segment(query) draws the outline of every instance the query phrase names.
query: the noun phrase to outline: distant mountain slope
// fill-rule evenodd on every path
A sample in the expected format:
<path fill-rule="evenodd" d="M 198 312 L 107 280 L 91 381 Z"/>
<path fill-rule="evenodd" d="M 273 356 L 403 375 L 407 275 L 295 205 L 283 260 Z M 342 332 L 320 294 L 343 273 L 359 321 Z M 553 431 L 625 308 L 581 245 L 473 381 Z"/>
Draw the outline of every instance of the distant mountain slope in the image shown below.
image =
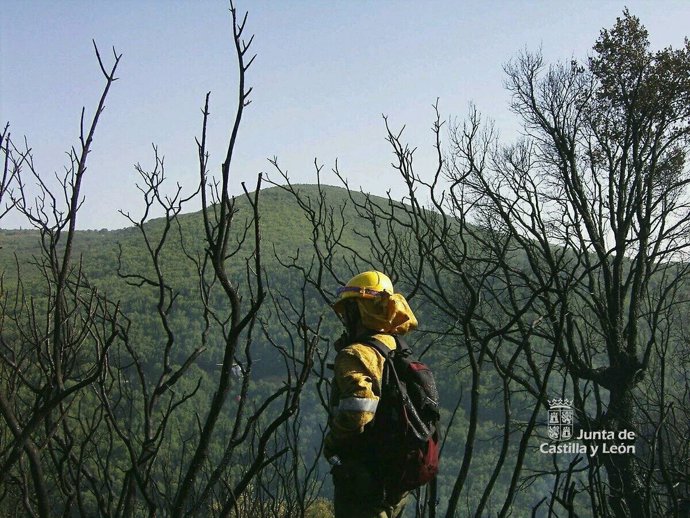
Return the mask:
<path fill-rule="evenodd" d="M 153 278 L 151 262 L 142 234 L 135 226 L 111 231 L 79 231 L 75 241 L 75 261 L 80 258 L 88 281 L 112 301 L 117 301 L 130 322 L 129 343 L 142 363 L 147 377 L 161 375 L 161 354 L 166 338 L 157 313 L 157 290 L 150 285 L 133 286 L 118 275 L 118 260 L 123 274 L 135 274 Z M 200 344 L 204 330 L 203 306 L 200 301 L 198 272 L 194 263 L 186 256 L 203 257 L 203 215 L 198 211 L 179 216 L 179 228 L 174 224 L 160 257 L 166 285 L 178 295 L 169 313 L 171 329 L 174 335 L 173 363 L 181 364 Z M 278 187 L 261 190 L 259 198 L 263 265 L 275 295 L 278 291 L 298 305 L 301 301 L 301 279 L 298 272 L 281 267 L 278 259 L 287 262 L 299 253 L 300 261 L 308 262 L 313 253 L 311 225 L 291 194 Z M 457 413 L 444 450 L 444 471 L 439 482 L 442 510 L 458 472 L 465 443 L 469 398 L 463 395 L 470 385 L 470 372 L 463 363 L 463 354 L 454 337 L 439 333 L 432 338 L 419 331 L 409 338 L 413 346 L 419 338 L 426 348 L 433 338 L 433 346 L 424 358 L 435 369 L 442 401 L 444 422 L 450 424 L 453 408 L 458 405 Z M 42 272 L 34 263 L 40 259 L 40 236 L 36 230 L 0 230 L 0 271 L 4 272 L 3 296 L 11 302 L 17 277 L 17 266 L 23 287 L 39 301 L 45 299 L 46 283 L 41 281 Z M 271 301 L 267 301 L 261 312 L 262 325 L 252 335 L 252 394 L 257 394 L 257 400 L 276 391 L 284 382 L 283 358 L 264 336 L 264 330 L 279 347 L 290 343 L 290 332 L 296 334 L 296 328 L 287 330 L 282 327 Z M 350 195 L 363 203 L 364 195 L 336 187 L 322 187 L 326 205 L 345 226 L 342 243 L 365 257 L 371 252 L 367 240 L 356 233 L 371 233 L 371 222 L 362 220 L 352 206 Z M 203 413 L 203 406 L 209 402 L 222 357 L 222 339 L 216 326 L 206 337 L 207 348 L 182 382 L 179 390 L 192 390 L 197 379 L 203 380 L 194 410 Z M 477 463 L 472 480 L 479 486 L 485 483 L 495 462 L 490 453 L 503 418 L 501 400 L 483 403 L 476 450 Z M 302 408 L 306 417 L 300 437 L 310 453 L 318 451 L 321 438 L 319 427 L 327 421 L 315 389 L 312 385 L 304 395 Z M 322 299 L 312 292 L 307 294 L 308 318 L 315 322 L 323 314 L 321 352 L 326 351 L 327 341 L 340 335 L 341 325 Z M 247 236 L 249 245 L 228 261 L 232 280 L 240 285 L 245 304 L 250 295 L 245 284 L 246 261 L 251 260 L 253 231 L 250 227 Z M 250 204 L 244 195 L 236 199 L 235 240 L 240 239 L 252 214 Z M 161 218 L 146 222 L 145 229 L 154 247 L 166 224 Z M 410 302 L 422 326 L 428 328 L 433 319 L 429 311 L 416 298 Z M 298 185 L 301 194 L 317 203 L 319 189 L 312 185 Z M 519 495 L 526 502 L 536 501 L 544 488 L 536 487 Z M 193 411 L 179 415 L 179 428 L 195 426 Z M 484 377 L 485 386 L 501 387 L 500 380 L 495 380 L 487 373 Z M 228 303 L 218 297 L 219 315 Z M 372 196 L 373 200 L 386 207 L 388 200 Z M 124 361 L 113 351 L 113 362 Z M 340 266 L 344 270 L 344 261 L 349 252 L 344 252 Z M 243 357 L 244 350 L 237 352 L 241 361 Z M 505 486 L 508 481 L 500 480 L 498 484 Z"/>
<path fill-rule="evenodd" d="M 311 229 L 302 211 L 296 204 L 291 194 L 278 187 L 263 188 L 259 196 L 262 238 L 263 258 L 268 263 L 273 263 L 274 251 L 281 257 L 292 256 L 298 248 L 303 253 L 311 249 Z M 117 230 L 94 230 L 78 231 L 75 241 L 76 257 L 83 256 L 86 274 L 98 285 L 98 279 L 110 278 L 117 265 L 118 249 L 122 249 L 123 263 L 125 267 L 143 266 L 147 263 L 145 250 L 140 231 L 133 226 Z M 14 270 L 15 256 L 19 265 L 27 265 L 39 252 L 40 244 L 38 230 L 0 230 L 0 270 L 7 273 Z M 191 252 L 200 250 L 203 245 L 203 221 L 200 211 L 180 215 L 179 220 L 185 247 Z M 251 208 L 246 197 L 242 195 L 236 198 L 235 232 L 238 239 L 244 229 L 244 225 L 251 217 Z M 329 206 L 338 207 L 348 204 L 348 195 L 346 189 L 339 187 L 323 186 Z M 169 252 L 166 261 L 171 268 L 171 274 L 186 276 L 191 272 L 183 266 L 183 250 L 178 247 L 177 251 Z M 351 232 L 358 218 L 351 206 L 343 212 L 350 227 L 345 236 L 345 243 L 358 249 L 358 239 Z M 146 223 L 145 228 L 154 237 L 159 236 L 164 226 L 164 219 L 156 218 Z M 306 196 L 318 197 L 318 191 L 315 185 L 298 185 L 299 190 Z M 168 239 L 171 245 L 177 238 L 177 230 L 173 228 Z M 22 268 L 24 274 L 31 275 L 26 269 Z M 354 196 L 364 197 L 355 192 Z"/>
<path fill-rule="evenodd" d="M 78 231 L 74 243 L 74 262 L 80 261 L 88 281 L 113 302 L 119 301 L 123 310 L 132 319 L 134 328 L 139 330 L 144 349 L 155 357 L 157 325 L 155 318 L 155 290 L 148 286 L 131 286 L 118 275 L 118 264 L 123 274 L 153 277 L 152 262 L 140 229 L 132 227 L 110 231 Z M 186 256 L 203 257 L 204 231 L 202 213 L 198 211 L 178 216 L 179 228 L 173 223 L 161 253 L 161 266 L 167 285 L 180 294 L 172 310 L 180 347 L 180 357 L 197 345 L 202 317 L 202 308 L 199 301 L 197 266 Z M 292 195 L 279 187 L 262 189 L 259 195 L 262 261 L 271 285 L 285 294 L 296 294 L 299 280 L 297 275 L 280 266 L 278 260 L 287 261 L 298 255 L 304 262 L 313 254 L 311 226 Z M 0 272 L 4 273 L 5 293 L 10 293 L 17 281 L 17 269 L 24 288 L 40 300 L 44 295 L 45 285 L 41 282 L 42 272 L 36 263 L 40 258 L 40 236 L 37 230 L 0 230 Z M 354 234 L 353 228 L 366 229 L 351 205 L 347 189 L 323 186 L 322 191 L 325 195 L 327 204 L 340 214 L 341 208 L 346 227 L 343 239 L 348 246 L 366 255 L 368 245 Z M 253 252 L 253 227 L 247 230 L 246 245 L 228 263 L 233 282 L 244 283 L 247 263 Z M 252 216 L 251 206 L 245 195 L 237 196 L 232 249 L 242 237 Z M 152 247 L 156 246 L 165 226 L 165 220 L 158 218 L 147 222 L 144 227 Z M 315 200 L 320 196 L 316 185 L 298 185 L 301 194 Z M 211 366 L 219 360 L 219 351 L 210 351 L 204 363 Z M 311 304 L 315 311 L 325 309 L 322 300 L 312 300 Z M 363 199 L 365 195 L 354 193 L 355 197 Z"/>

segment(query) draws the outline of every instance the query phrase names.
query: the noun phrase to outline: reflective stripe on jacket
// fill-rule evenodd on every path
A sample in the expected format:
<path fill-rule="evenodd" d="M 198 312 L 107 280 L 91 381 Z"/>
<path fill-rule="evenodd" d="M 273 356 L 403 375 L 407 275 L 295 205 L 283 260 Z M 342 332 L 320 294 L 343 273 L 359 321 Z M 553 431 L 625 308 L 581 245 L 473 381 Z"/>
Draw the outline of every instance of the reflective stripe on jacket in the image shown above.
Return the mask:
<path fill-rule="evenodd" d="M 353 343 L 338 351 L 334 365 L 334 382 L 332 386 L 330 428 L 325 440 L 324 454 L 329 457 L 335 454 L 343 454 L 341 447 L 362 433 L 365 427 L 374 417 L 381 393 L 381 381 L 385 359 L 372 347 L 359 343 Z M 396 348 L 395 338 L 387 334 L 375 334 L 374 337 L 382 342 L 392 350 Z"/>

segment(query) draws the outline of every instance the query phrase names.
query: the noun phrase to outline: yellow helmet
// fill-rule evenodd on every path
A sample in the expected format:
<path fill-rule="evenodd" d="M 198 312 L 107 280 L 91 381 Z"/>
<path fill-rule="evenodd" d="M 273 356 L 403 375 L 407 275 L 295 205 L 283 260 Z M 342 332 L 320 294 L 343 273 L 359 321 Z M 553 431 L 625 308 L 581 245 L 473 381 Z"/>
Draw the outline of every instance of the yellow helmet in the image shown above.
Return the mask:
<path fill-rule="evenodd" d="M 392 296 L 394 292 L 392 282 L 388 276 L 378 271 L 366 271 L 355 276 L 344 286 L 340 287 L 337 291 L 337 299 L 333 306 L 335 312 L 342 313 L 342 302 L 351 298 L 372 299 Z"/>

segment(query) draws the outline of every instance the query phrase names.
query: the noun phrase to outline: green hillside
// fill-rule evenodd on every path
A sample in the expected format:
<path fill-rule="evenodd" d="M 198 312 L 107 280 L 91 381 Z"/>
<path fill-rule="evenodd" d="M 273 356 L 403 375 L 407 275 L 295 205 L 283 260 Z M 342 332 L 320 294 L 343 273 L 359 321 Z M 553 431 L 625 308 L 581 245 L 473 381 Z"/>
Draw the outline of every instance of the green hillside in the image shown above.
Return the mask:
<path fill-rule="evenodd" d="M 146 222 L 142 228 L 76 232 L 74 262 L 97 292 L 119 306 L 127 321 L 127 348 L 120 343 L 110 352 L 110 364 L 118 369 L 118 377 L 134 387 L 139 375 L 153 383 L 165 374 L 163 352 L 170 341 L 171 368 L 178 369 L 202 344 L 205 348 L 175 386 L 175 395 L 195 394 L 190 404 L 182 404 L 170 419 L 164 439 L 164 450 L 153 477 L 164 476 L 166 463 L 178 463 L 186 442 L 208 409 L 223 362 L 224 340 L 220 326 L 205 323 L 198 271 L 205 245 L 202 213 L 181 214 L 172 223 L 161 218 Z M 234 360 L 244 366 L 252 365 L 246 390 L 239 375 L 232 378 L 230 413 L 221 420 L 221 440 L 211 447 L 211 464 L 221 461 L 224 434 L 230 434 L 235 423 L 233 413 L 242 392 L 248 404 L 258 407 L 284 388 L 288 371 L 286 351 L 300 356 L 300 325 L 319 326 L 317 349 L 324 365 L 333 358 L 331 342 L 341 334 L 340 325 L 327 303 L 339 284 L 327 271 L 320 283 L 327 292 L 319 294 L 314 286 L 305 285 L 300 268 L 314 267 L 314 230 L 304 208 L 299 206 L 294 195 L 277 186 L 260 191 L 259 206 L 263 275 L 270 297 L 262 306 L 256 328 L 243 340 Z M 554 476 L 529 477 L 553 469 L 552 457 L 538 453 L 545 416 L 537 416 L 537 427 L 523 446 L 518 440 L 535 406 L 529 394 L 512 388 L 509 399 L 505 395 L 504 381 L 494 368 L 491 358 L 480 359 L 481 378 L 475 381 L 479 404 L 471 462 L 463 490 L 467 509 L 476 509 L 483 491 L 492 486 L 491 496 L 483 505 L 483 517 L 500 512 L 519 451 L 525 451 L 519 488 L 511 504 L 512 516 L 530 516 L 532 507 L 539 503 L 555 481 Z M 436 372 L 443 410 L 444 446 L 439 484 L 439 514 L 443 513 L 458 476 L 462 472 L 471 412 L 472 373 L 461 333 L 445 333 L 455 316 L 439 314 L 429 303 L 428 295 L 410 297 L 410 302 L 420 322 L 420 329 L 409 340 Z M 363 218 L 361 208 L 364 203 L 388 210 L 391 201 L 338 187 L 296 186 L 302 201 L 321 213 L 321 218 L 331 218 L 340 243 L 327 258 L 343 283 L 354 271 L 371 266 L 382 269 L 367 239 L 375 232 L 387 233 L 385 224 Z M 0 230 L 0 268 L 3 272 L 3 293 L 6 315 L 18 293 L 37 308 L 45 304 L 47 284 L 44 277 L 40 234 L 34 230 Z M 324 380 L 330 379 L 330 372 L 317 364 L 300 400 L 298 434 L 293 438 L 300 447 L 294 452 L 307 467 L 318 458 L 326 417 Z M 245 243 L 227 262 L 230 280 L 237 285 L 245 308 L 256 287 L 247 285 L 247 268 L 254 268 L 252 206 L 245 195 L 236 199 L 230 251 L 244 239 Z M 166 287 L 166 325 L 160 319 L 159 289 L 148 281 L 156 278 L 150 251 L 160 246 L 159 268 Z M 312 491 L 315 496 L 329 499 L 332 489 L 324 460 L 319 462 Z M 529 340 L 537 355 L 547 359 L 553 347 L 537 336 Z M 227 303 L 217 289 L 208 302 L 221 316 L 229 313 Z M 144 416 L 134 413 L 126 419 L 132 430 L 145 429 Z M 503 361 L 508 362 L 515 347 L 498 343 Z M 264 414 L 266 420 L 280 413 L 279 399 Z M 501 439 L 507 425 L 512 439 L 502 452 Z M 5 317 L 3 333 L 12 337 L 14 323 Z M 395 288 L 408 296 L 411 288 L 399 278 Z M 319 234 L 316 239 L 322 254 L 330 237 Z M 299 308 L 304 296 L 305 315 L 290 314 L 290 307 Z M 448 288 L 451 296 L 462 298 L 462 285 Z M 561 454 L 558 460 L 565 466 L 578 456 Z M 131 365 L 133 356 L 141 363 L 142 373 L 136 374 Z M 524 268 L 524 255 L 514 255 L 515 265 Z M 122 452 L 114 452 L 114 463 L 126 462 Z M 141 396 L 132 395 L 130 404 L 141 405 Z M 242 458 L 252 459 L 251 451 L 241 450 Z M 494 481 L 491 473 L 505 462 Z M 82 403 L 87 407 L 95 403 L 88 397 Z M 491 301 L 483 302 L 490 313 Z M 403 222 L 397 223 L 403 236 Z M 167 230 L 167 240 L 159 242 Z"/>
<path fill-rule="evenodd" d="M 149 376 L 154 379 L 159 375 L 166 335 L 157 315 L 157 290 L 145 283 L 139 286 L 140 278 L 125 277 L 134 274 L 151 278 L 153 271 L 145 242 L 139 229 L 132 227 L 113 231 L 80 231 L 76 236 L 75 251 L 88 281 L 112 302 L 119 302 L 130 323 L 130 339 Z M 160 265 L 167 284 L 176 297 L 168 313 L 175 342 L 172 354 L 178 366 L 200 343 L 204 328 L 196 264 L 187 256 L 198 257 L 203 253 L 203 225 L 200 212 L 180 215 L 161 251 Z M 308 265 L 313 252 L 311 226 L 292 195 L 277 186 L 262 191 L 260 195 L 260 219 L 262 238 L 262 257 L 266 278 L 275 297 L 300 300 L 301 278 L 298 271 L 280 266 L 299 257 L 298 264 Z M 17 283 L 16 267 L 25 291 L 39 301 L 44 298 L 38 232 L 29 230 L 1 230 L 0 268 L 4 271 L 4 294 L 9 297 Z M 251 358 L 253 363 L 251 399 L 259 402 L 282 385 L 284 372 L 283 361 L 274 346 L 291 343 L 291 332 L 283 328 L 275 309 L 267 309 L 260 314 L 265 333 L 255 332 Z M 345 229 L 341 243 L 348 251 L 334 260 L 345 281 L 350 275 L 347 264 L 353 254 L 369 257 L 369 244 L 354 232 L 370 228 L 370 223 L 361 220 L 349 199 L 350 194 L 361 204 L 365 196 L 336 187 L 322 187 L 326 202 Z M 468 374 L 458 359 L 455 344 L 436 337 L 434 345 L 425 358 L 437 372 L 446 422 L 463 392 L 469 385 Z M 472 473 L 470 491 L 486 482 L 497 451 L 491 445 L 492 437 L 500 432 L 502 403 L 498 399 L 482 408 L 482 423 L 478 432 L 477 463 Z M 209 345 L 180 386 L 191 391 L 197 378 L 201 383 L 194 410 L 203 415 L 204 403 L 211 398 L 212 381 L 219 373 L 219 365 L 222 361 L 222 337 L 212 330 L 206 340 Z M 458 471 L 464 445 L 468 398 L 464 396 L 446 442 L 439 492 L 442 510 Z M 318 451 L 321 439 L 319 428 L 326 420 L 324 409 L 319 405 L 316 378 L 303 396 L 302 406 L 303 424 L 299 439 L 304 446 L 303 455 L 310 460 Z M 325 353 L 329 348 L 328 341 L 340 335 L 339 323 L 323 300 L 313 291 L 309 291 L 307 320 L 313 323 L 323 316 L 319 349 Z M 236 199 L 235 239 L 240 240 L 251 217 L 251 207 L 245 196 Z M 251 254 L 242 250 L 229 261 L 230 273 L 242 279 Z M 155 219 L 143 226 L 150 242 L 155 243 L 165 229 L 165 219 Z M 183 430 L 193 426 L 195 412 L 184 406 L 175 419 L 175 428 Z M 411 303 L 424 329 L 432 319 L 428 308 L 416 306 L 413 298 Z M 315 186 L 298 186 L 303 198 L 317 200 L 320 194 Z M 536 493 L 522 492 L 517 502 L 528 508 L 542 489 L 537 488 Z M 412 341 L 422 340 L 417 349 L 428 346 L 429 340 L 422 331 Z M 170 456 L 180 444 L 173 433 L 169 443 Z M 330 482 L 321 490 L 325 496 L 330 495 Z M 380 198 L 371 198 L 384 206 L 389 202 Z M 253 239 L 253 231 L 249 228 L 247 240 Z M 487 385 L 500 382 L 487 378 Z M 123 276 L 118 276 L 118 263 Z M 239 382 L 232 391 L 240 390 Z M 406 287 L 397 286 L 404 293 Z M 136 418 L 131 425 L 138 426 Z"/>
<path fill-rule="evenodd" d="M 78 231 L 75 240 L 73 257 L 81 259 L 83 271 L 89 282 L 111 301 L 120 303 L 125 313 L 133 315 L 132 325 L 142 331 L 146 345 L 141 352 L 155 357 L 156 339 L 150 330 L 155 329 L 155 290 L 148 286 L 132 286 L 127 282 L 138 283 L 138 279 L 127 279 L 118 275 L 118 263 L 123 277 L 134 274 L 150 277 L 153 273 L 150 256 L 141 232 L 135 226 L 118 230 Z M 167 283 L 178 295 L 171 313 L 177 336 L 177 353 L 182 357 L 197 346 L 200 329 L 201 309 L 199 305 L 198 275 L 195 264 L 187 256 L 197 257 L 203 253 L 204 239 L 201 212 L 183 214 L 173 223 L 161 253 L 161 268 Z M 277 187 L 262 190 L 260 201 L 263 264 L 272 287 L 288 295 L 293 295 L 299 280 L 280 264 L 298 256 L 305 261 L 312 252 L 310 226 L 291 195 Z M 5 273 L 5 292 L 11 292 L 17 281 L 16 269 L 18 264 L 22 284 L 28 292 L 40 298 L 41 272 L 37 264 L 40 254 L 40 236 L 35 230 L 0 230 L 0 269 Z M 325 187 L 329 204 L 334 207 L 345 207 L 343 214 L 347 232 L 344 243 L 366 255 L 366 245 L 351 232 L 357 224 L 357 214 L 347 202 L 347 190 L 336 187 Z M 240 240 L 251 217 L 251 207 L 245 195 L 236 199 L 236 211 L 233 228 L 234 239 Z M 229 271 L 239 279 L 243 278 L 251 251 L 243 250 L 227 262 Z M 165 227 L 165 219 L 159 218 L 147 222 L 144 227 L 150 242 L 157 242 Z M 335 333 L 336 319 L 322 302 L 314 301 L 311 309 L 327 315 L 329 328 Z M 210 348 L 200 362 L 208 366 L 218 363 L 220 351 Z M 262 351 L 256 358 L 263 360 L 256 366 L 265 374 L 271 373 L 271 363 Z M 317 196 L 316 188 L 303 186 L 304 194 Z M 246 237 L 248 242 L 254 239 L 251 227 Z M 258 336 L 261 352 L 264 344 Z M 271 329 L 275 333 L 280 333 L 280 329 Z"/>

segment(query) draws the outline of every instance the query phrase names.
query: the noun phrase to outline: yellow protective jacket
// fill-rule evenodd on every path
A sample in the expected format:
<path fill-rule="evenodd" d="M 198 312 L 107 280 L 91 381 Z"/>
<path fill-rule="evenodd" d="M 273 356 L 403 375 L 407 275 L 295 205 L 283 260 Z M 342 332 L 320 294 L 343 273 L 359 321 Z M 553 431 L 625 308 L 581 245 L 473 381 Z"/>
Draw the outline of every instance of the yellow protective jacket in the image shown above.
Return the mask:
<path fill-rule="evenodd" d="M 372 347 L 361 343 L 352 343 L 338 351 L 334 364 L 334 378 L 331 391 L 329 431 L 325 439 L 324 454 L 328 459 L 333 455 L 349 456 L 355 453 L 351 449 L 360 447 L 357 443 L 367 424 L 373 420 L 381 394 L 381 383 L 385 358 Z M 379 340 L 392 350 L 397 347 L 393 334 L 403 334 L 417 326 L 416 318 L 403 296 L 396 294 L 384 301 L 386 307 L 381 309 L 379 301 L 363 300 L 357 301 L 364 322 L 374 332 L 373 337 Z"/>
<path fill-rule="evenodd" d="M 352 440 L 364 431 L 364 427 L 373 420 L 381 394 L 381 383 L 384 361 L 380 353 L 370 346 L 359 343 L 353 343 L 338 351 L 334 365 L 334 382 L 331 388 L 330 430 L 325 441 L 325 456 L 329 457 L 335 454 L 348 454 L 343 449 L 349 447 Z M 394 336 L 386 334 L 376 334 L 372 336 L 381 341 L 392 350 L 396 347 Z"/>

